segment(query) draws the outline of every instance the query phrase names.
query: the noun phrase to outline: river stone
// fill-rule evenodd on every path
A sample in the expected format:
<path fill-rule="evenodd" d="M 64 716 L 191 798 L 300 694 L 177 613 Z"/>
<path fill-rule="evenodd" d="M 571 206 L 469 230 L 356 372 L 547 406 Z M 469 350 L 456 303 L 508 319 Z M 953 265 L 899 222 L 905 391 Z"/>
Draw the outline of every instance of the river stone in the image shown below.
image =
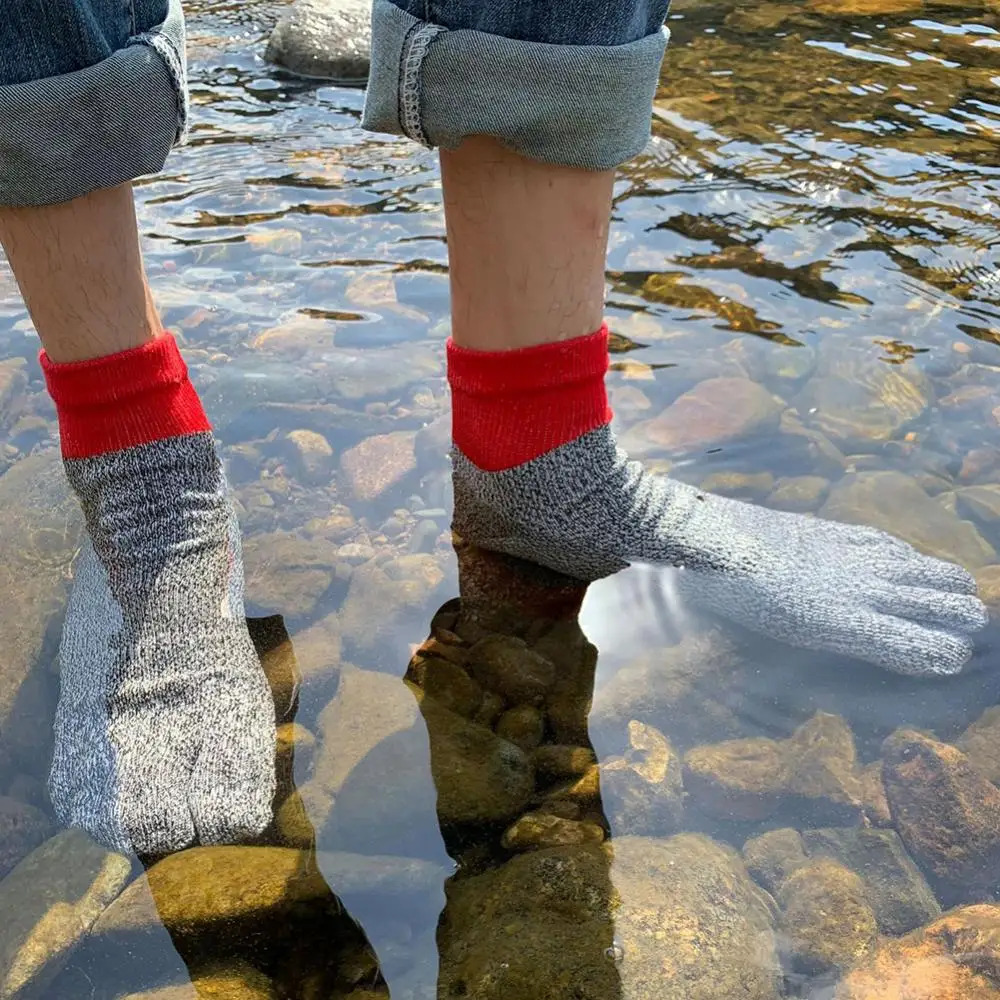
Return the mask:
<path fill-rule="evenodd" d="M 820 512 L 820 516 L 843 522 L 870 526 L 884 530 L 911 544 L 927 555 L 959 563 L 969 569 L 974 570 L 998 560 L 996 552 L 971 523 L 961 520 L 927 495 L 913 479 L 900 472 L 888 470 L 856 473 L 845 477 L 834 488 Z"/>
<path fill-rule="evenodd" d="M 537 748 L 532 756 L 538 778 L 551 781 L 562 778 L 583 776 L 598 762 L 593 749 L 589 747 L 552 744 L 545 744 Z"/>
<path fill-rule="evenodd" d="M 306 536 L 290 531 L 276 531 L 252 536 L 244 544 L 244 560 L 246 568 L 247 601 L 258 607 L 265 608 L 291 618 L 309 616 L 333 581 L 337 557 L 337 546 L 324 539 Z"/>
<path fill-rule="evenodd" d="M 370 437 L 351 448 L 342 455 L 340 463 L 341 475 L 345 486 L 355 500 L 366 502 L 375 500 L 401 483 L 416 469 L 415 432 L 407 431 L 397 431 Z"/>
<path fill-rule="evenodd" d="M 807 830 L 801 835 L 806 850 L 812 858 L 829 857 L 853 871 L 864 880 L 866 896 L 882 933 L 900 936 L 938 917 L 941 909 L 930 887 L 909 855 L 895 831 L 850 827 Z"/>
<path fill-rule="evenodd" d="M 889 441 L 921 416 L 929 404 L 929 388 L 926 378 L 916 371 L 878 363 L 867 363 L 853 367 L 849 374 L 817 376 L 810 380 L 795 401 L 796 408 L 807 424 L 819 430 L 841 448 L 866 448 Z"/>
<path fill-rule="evenodd" d="M 716 1000 L 725 996 L 747 1000 L 777 1000 L 778 973 L 771 913 L 734 852 L 700 835 L 685 834 L 666 841 L 627 836 L 601 846 L 547 849 L 520 855 L 495 871 L 456 882 L 449 889 L 448 918 L 441 931 L 441 996 L 466 996 L 473 1000 L 516 997 L 520 1000 L 598 1000 L 618 996 L 636 1000 Z"/>
<path fill-rule="evenodd" d="M 956 491 L 957 507 L 960 514 L 975 521 L 988 530 L 996 530 L 997 523 L 1000 522 L 1000 484 L 982 484 L 963 488 Z"/>
<path fill-rule="evenodd" d="M 511 636 L 496 634 L 488 637 L 475 644 L 469 652 L 469 668 L 472 675 L 484 688 L 500 695 L 511 705 L 540 704 L 554 684 L 557 670 L 551 661 L 528 647 L 523 640 Z"/>
<path fill-rule="evenodd" d="M 974 575 L 976 580 L 979 596 L 990 612 L 991 620 L 996 621 L 1000 615 L 1000 566 L 990 565 L 977 570 Z"/>
<path fill-rule="evenodd" d="M 0 742 L 14 763 L 29 774 L 44 771 L 50 761 L 56 694 L 53 678 L 45 669 L 55 653 L 53 627 L 65 606 L 70 566 L 78 546 L 82 524 L 77 504 L 67 487 L 58 450 L 49 450 L 22 459 L 0 477 L 0 592 L 5 596 L 0 605 Z"/>
<path fill-rule="evenodd" d="M 1000 1000 L 1000 975 L 996 972 L 1000 964 L 1000 907 L 988 903 L 964 907 L 951 911 L 930 924 L 898 939 L 884 939 L 873 957 L 851 972 L 841 983 L 834 994 L 835 1000 Z"/>
<path fill-rule="evenodd" d="M 899 730 L 884 741 L 884 783 L 896 828 L 910 853 L 930 875 L 943 902 L 951 903 L 990 898 L 1000 880 L 1000 789 L 987 780 L 959 749 L 912 730 Z"/>
<path fill-rule="evenodd" d="M 288 432 L 285 438 L 287 454 L 291 465 L 300 480 L 304 483 L 312 485 L 327 485 L 332 481 L 334 469 L 334 453 L 327 439 L 321 434 L 312 430 L 300 428 Z"/>
<path fill-rule="evenodd" d="M 653 726 L 633 720 L 629 724 L 629 747 L 624 756 L 608 758 L 601 764 L 601 783 L 603 806 L 615 837 L 629 834 L 659 836 L 675 832 L 680 824 L 683 812 L 684 793 L 681 760 L 666 737 Z"/>
<path fill-rule="evenodd" d="M 874 953 L 878 934 L 875 917 L 868 902 L 863 881 L 858 875 L 832 860 L 822 859 L 800 867 L 786 879 L 778 893 L 777 900 L 780 909 L 779 928 L 782 948 L 792 969 L 806 975 L 823 975 L 833 972 L 842 973 Z"/>
<path fill-rule="evenodd" d="M 766 389 L 746 378 L 719 377 L 703 381 L 682 395 L 657 417 L 638 424 L 630 430 L 630 437 L 642 439 L 649 447 L 672 454 L 695 452 L 753 434 L 763 433 L 777 428 L 783 406 Z"/>
<path fill-rule="evenodd" d="M 783 828 L 769 831 L 746 842 L 743 848 L 743 859 L 751 876 L 765 889 L 773 895 L 777 894 L 785 880 L 794 872 L 809 863 L 802 837 L 796 829 Z"/>
<path fill-rule="evenodd" d="M 891 813 L 885 791 L 883 776 L 883 763 L 880 759 L 872 762 L 861 769 L 860 776 L 862 802 L 866 818 L 875 827 L 886 828 L 892 825 Z"/>
<path fill-rule="evenodd" d="M 298 912 L 302 905 L 328 900 L 332 892 L 396 897 L 423 893 L 440 883 L 441 868 L 421 860 L 323 851 L 317 853 L 285 847 L 194 847 L 164 858 L 133 884 L 103 913 L 92 930 L 95 936 L 149 932 L 162 925 L 174 936 L 187 939 L 211 928 L 241 921 L 266 921 L 274 917 Z"/>
<path fill-rule="evenodd" d="M 0 1000 L 32 1000 L 43 995 L 47 987 L 63 968 L 75 948 L 87 935 L 95 921 L 125 886 L 131 871 L 131 863 L 126 857 L 108 852 L 78 829 L 59 833 L 27 857 L 0 884 L 0 913 L 4 914 L 0 928 Z"/>
<path fill-rule="evenodd" d="M 775 484 L 774 476 L 770 472 L 754 473 L 728 472 L 715 472 L 701 481 L 700 488 L 711 493 L 733 498 L 759 502 L 771 492 Z"/>
<path fill-rule="evenodd" d="M 283 12 L 270 37 L 265 55 L 266 59 L 303 77 L 329 79 L 340 83 L 357 84 L 365 82 L 369 75 L 371 55 L 371 4 L 364 0 L 298 0 Z"/>
<path fill-rule="evenodd" d="M 816 511 L 822 504 L 830 491 L 830 482 L 822 476 L 802 476 L 779 479 L 764 503 L 768 508 L 801 513 Z"/>
<path fill-rule="evenodd" d="M 52 822 L 45 813 L 33 806 L 6 796 L 0 796 L 0 879 L 7 875 L 27 856 L 55 833 Z"/>
<path fill-rule="evenodd" d="M 539 709 L 529 705 L 523 705 L 507 710 L 498 720 L 495 729 L 498 736 L 513 743 L 529 754 L 541 744 L 545 730 L 545 718 Z"/>
<path fill-rule="evenodd" d="M 280 723 L 291 721 L 296 712 L 300 679 L 296 655 L 281 615 L 274 615 L 266 617 L 246 619 L 249 632 L 269 685 L 274 702 L 276 721 Z"/>
<path fill-rule="evenodd" d="M 962 734 L 955 740 L 955 746 L 966 755 L 971 765 L 983 774 L 992 784 L 1000 784 L 1000 706 L 995 706 L 988 709 Z"/>
<path fill-rule="evenodd" d="M 299 775 L 309 774 L 316 745 L 316 738 L 307 728 L 298 723 L 283 723 L 276 729 L 276 765 L 277 777 L 275 802 L 282 803 L 294 790 L 296 785 L 295 776 L 297 771 Z"/>
<path fill-rule="evenodd" d="M 244 962 L 222 967 L 200 970 L 192 974 L 191 983 L 164 987 L 126 996 L 121 1000 L 280 1000 L 276 987 L 269 978 L 258 970 Z"/>
<path fill-rule="evenodd" d="M 604 842 L 604 831 L 597 823 L 564 818 L 549 812 L 530 812 L 519 818 L 503 835 L 501 843 L 506 850 L 517 852 Z"/>

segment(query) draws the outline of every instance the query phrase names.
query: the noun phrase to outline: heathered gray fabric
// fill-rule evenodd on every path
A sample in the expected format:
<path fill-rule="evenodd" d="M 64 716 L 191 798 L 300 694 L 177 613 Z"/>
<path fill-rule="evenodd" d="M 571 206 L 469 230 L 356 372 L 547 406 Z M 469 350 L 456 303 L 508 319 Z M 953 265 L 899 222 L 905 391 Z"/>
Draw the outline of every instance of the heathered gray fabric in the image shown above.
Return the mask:
<path fill-rule="evenodd" d="M 246 628 L 243 605 L 243 574 L 239 530 L 210 433 L 184 436 L 99 457 L 66 462 L 69 479 L 83 506 L 89 536 L 78 559 L 60 650 L 61 688 L 49 792 L 61 822 L 82 828 L 111 849 L 151 854 L 177 850 L 193 843 L 227 843 L 260 833 L 270 821 L 274 782 L 275 719 L 271 694 Z"/>
<path fill-rule="evenodd" d="M 940 675 L 958 673 L 973 654 L 972 634 L 986 625 L 987 612 L 976 596 L 975 580 L 963 568 L 921 555 L 905 543 L 881 531 L 781 512 L 722 498 L 672 480 L 650 474 L 618 449 L 610 427 L 601 428 L 520 467 L 498 473 L 482 471 L 460 452 L 454 453 L 455 529 L 464 538 L 489 549 L 514 555 L 590 582 L 636 563 L 681 567 L 679 588 L 684 598 L 755 631 L 796 646 L 845 654 L 903 674 Z"/>

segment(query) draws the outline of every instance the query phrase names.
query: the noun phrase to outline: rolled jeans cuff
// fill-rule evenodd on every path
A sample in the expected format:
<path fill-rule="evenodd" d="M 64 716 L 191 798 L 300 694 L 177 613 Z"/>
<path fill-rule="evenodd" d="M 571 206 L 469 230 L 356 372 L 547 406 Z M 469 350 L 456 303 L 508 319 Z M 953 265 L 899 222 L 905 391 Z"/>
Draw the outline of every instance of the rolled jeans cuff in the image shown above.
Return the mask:
<path fill-rule="evenodd" d="M 374 0 L 372 66 L 362 125 L 370 130 L 409 137 L 429 147 L 456 148 L 467 136 L 489 135 L 523 156 L 550 163 L 596 170 L 612 169 L 638 155 L 649 141 L 652 103 L 669 34 L 665 27 L 636 41 L 614 46 L 552 44 L 512 39 L 475 30 L 447 28 L 417 19 L 388 0 Z"/>
<path fill-rule="evenodd" d="M 187 104 L 184 18 L 178 0 L 171 0 L 166 21 L 150 30 L 129 38 L 126 45 L 98 63 L 73 72 L 0 87 L 0 206 L 39 206 L 67 201 L 97 189 L 112 187 L 161 169 L 173 145 L 183 139 L 187 124 Z"/>

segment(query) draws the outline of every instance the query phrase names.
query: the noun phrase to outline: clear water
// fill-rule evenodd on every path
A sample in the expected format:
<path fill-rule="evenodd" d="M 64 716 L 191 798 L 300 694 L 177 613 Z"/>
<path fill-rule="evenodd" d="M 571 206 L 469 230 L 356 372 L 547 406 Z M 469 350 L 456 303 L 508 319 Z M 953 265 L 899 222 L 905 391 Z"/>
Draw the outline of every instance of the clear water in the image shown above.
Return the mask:
<path fill-rule="evenodd" d="M 813 514 L 856 475 L 894 473 L 857 516 L 970 566 L 988 585 L 1000 540 L 1000 223 L 1000 20 L 988 4 L 677 3 L 651 147 L 619 177 L 608 270 L 615 363 L 610 383 L 620 434 L 635 453 L 681 479 L 758 502 L 790 504 Z M 194 0 L 189 5 L 194 132 L 160 175 L 136 185 L 148 271 L 167 326 L 179 334 L 226 456 L 245 531 L 251 616 L 282 615 L 304 675 L 296 720 L 320 738 L 323 710 L 356 669 L 401 679 L 440 606 L 458 594 L 457 560 L 447 535 L 451 503 L 444 440 L 427 427 L 448 414 L 442 349 L 448 329 L 447 261 L 436 156 L 409 143 L 361 131 L 362 92 L 290 79 L 261 60 L 275 5 Z M 210 996 L 367 997 L 577 998 L 701 996 L 665 984 L 679 964 L 678 922 L 652 916 L 670 933 L 645 941 L 629 918 L 611 916 L 569 936 L 588 956 L 581 959 L 525 899 L 500 908 L 483 882 L 481 908 L 459 889 L 441 918 L 444 880 L 498 871 L 510 856 L 499 839 L 508 823 L 439 824 L 440 770 L 431 765 L 443 737 L 421 722 L 356 766 L 337 829 L 320 823 L 319 864 L 333 892 L 213 921 L 210 908 L 191 924 L 83 942 L 44 996 L 118 997 L 183 981 L 221 963 L 242 983 Z M 590 740 L 602 761 L 624 752 L 630 718 L 660 727 L 680 752 L 733 737 L 785 738 L 818 711 L 840 714 L 853 730 L 860 766 L 878 759 L 882 740 L 900 725 L 953 741 L 1000 697 L 989 634 L 967 676 L 928 684 L 736 636 L 671 605 L 669 585 L 633 572 L 592 587 L 581 612 L 582 629 L 599 650 Z M 46 771 L 45 719 L 54 697 L 51 655 L 68 546 L 41 511 L 5 497 L 2 555 L 16 580 L 36 571 L 55 614 L 37 615 L 38 587 L 8 585 L 0 646 L 34 656 L 32 710 L 3 734 L 15 747 L 6 792 L 46 808 L 38 780 Z M 42 391 L 35 337 L 5 265 L 0 262 L 0 358 L 26 358 L 29 384 L 3 419 L 2 469 L 54 444 L 53 412 Z M 749 380 L 780 399 L 780 419 L 758 420 L 736 402 L 710 405 L 682 449 L 663 450 L 647 424 L 680 396 L 720 377 Z M 734 846 L 772 827 L 871 824 L 870 814 L 830 818 L 828 797 L 759 818 L 720 819 L 690 788 L 681 820 L 643 826 L 644 836 L 697 830 Z M 343 874 L 361 854 L 422 859 L 421 888 L 404 890 L 387 861 L 378 888 Z M 829 997 L 835 975 L 809 976 L 790 960 L 775 988 L 788 996 Z M 490 627 L 536 640 L 548 606 L 542 582 L 516 617 Z M 333 457 L 309 468 L 289 433 L 304 430 L 324 435 Z M 342 743 L 382 731 L 381 696 L 368 698 Z M 621 704 L 622 677 L 648 679 L 658 672 L 677 681 L 669 693 L 637 690 Z M 578 817 L 619 836 L 617 807 L 590 800 Z M 596 896 L 634 893 L 635 878 L 609 864 Z M 338 472 L 341 457 L 374 435 L 398 435 L 380 449 Z M 461 954 L 456 919 L 486 925 Z M 245 962 L 265 975 L 273 994 L 248 986 Z M 400 476 L 385 488 L 364 475 L 380 467 Z M 731 959 L 704 941 L 706 970 Z M 314 777 L 305 751 L 294 769 L 300 785 Z M 728 650 L 725 668 L 710 665 L 719 645 Z"/>

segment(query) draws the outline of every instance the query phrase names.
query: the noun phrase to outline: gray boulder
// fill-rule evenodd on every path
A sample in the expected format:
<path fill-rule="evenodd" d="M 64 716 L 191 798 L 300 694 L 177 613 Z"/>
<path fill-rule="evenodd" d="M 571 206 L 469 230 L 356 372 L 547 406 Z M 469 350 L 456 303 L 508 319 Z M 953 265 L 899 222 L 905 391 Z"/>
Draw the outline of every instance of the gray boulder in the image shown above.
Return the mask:
<path fill-rule="evenodd" d="M 265 55 L 267 60 L 303 77 L 330 80 L 338 83 L 363 85 L 369 76 L 371 53 L 371 0 L 297 0 L 280 18 L 269 40 Z"/>

